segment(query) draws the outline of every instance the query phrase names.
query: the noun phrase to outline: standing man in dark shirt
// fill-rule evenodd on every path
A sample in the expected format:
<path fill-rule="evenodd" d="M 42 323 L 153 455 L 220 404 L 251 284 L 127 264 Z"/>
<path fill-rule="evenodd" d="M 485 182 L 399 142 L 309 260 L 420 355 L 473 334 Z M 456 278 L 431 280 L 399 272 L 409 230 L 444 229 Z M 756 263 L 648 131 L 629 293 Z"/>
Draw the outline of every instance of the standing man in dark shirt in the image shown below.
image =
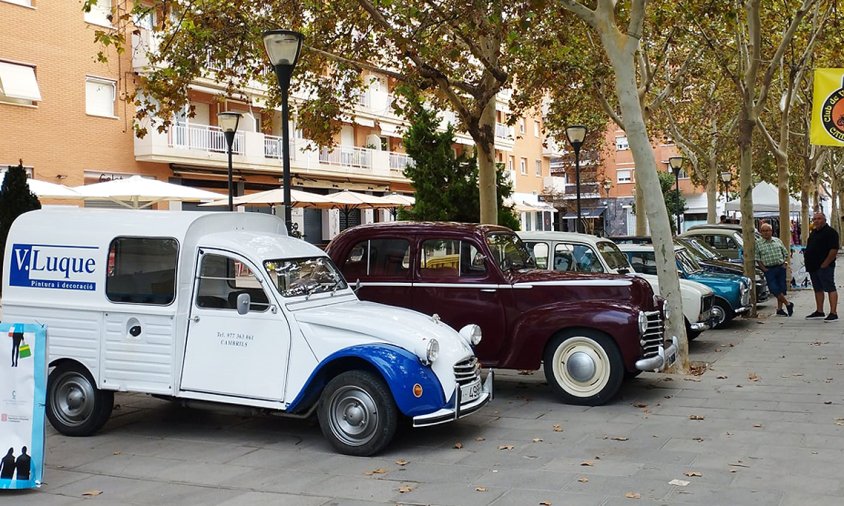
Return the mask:
<path fill-rule="evenodd" d="M 834 279 L 835 258 L 840 245 L 838 233 L 828 225 L 824 213 L 814 213 L 812 220 L 812 230 L 808 238 L 804 253 L 805 267 L 810 276 L 815 294 L 816 310 L 805 318 L 823 318 L 826 322 L 837 321 L 837 303 L 838 299 Z M 824 314 L 824 292 L 829 295 L 830 311 L 828 315 Z"/>

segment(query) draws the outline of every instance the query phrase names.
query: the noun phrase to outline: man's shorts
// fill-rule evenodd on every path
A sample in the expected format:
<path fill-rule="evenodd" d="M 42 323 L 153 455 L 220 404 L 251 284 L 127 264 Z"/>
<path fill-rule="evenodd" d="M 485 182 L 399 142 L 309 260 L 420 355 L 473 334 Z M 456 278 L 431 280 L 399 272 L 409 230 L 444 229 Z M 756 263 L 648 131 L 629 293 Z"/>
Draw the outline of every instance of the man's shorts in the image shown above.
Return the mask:
<path fill-rule="evenodd" d="M 828 266 L 830 267 L 820 269 L 809 273 L 813 288 L 815 292 L 836 292 L 836 289 L 834 279 L 834 266 Z"/>
<path fill-rule="evenodd" d="M 765 272 L 765 276 L 770 293 L 775 296 L 780 294 L 785 295 L 787 290 L 786 275 L 786 270 L 784 266 L 777 266 L 773 267 L 768 267 Z"/>

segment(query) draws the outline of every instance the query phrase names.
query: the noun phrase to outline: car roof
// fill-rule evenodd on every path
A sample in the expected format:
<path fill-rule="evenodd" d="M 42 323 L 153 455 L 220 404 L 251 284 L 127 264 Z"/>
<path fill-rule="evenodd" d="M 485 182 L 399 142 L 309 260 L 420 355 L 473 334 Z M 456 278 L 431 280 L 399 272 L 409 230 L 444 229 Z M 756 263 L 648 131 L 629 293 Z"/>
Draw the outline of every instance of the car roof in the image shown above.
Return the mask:
<path fill-rule="evenodd" d="M 654 244 L 631 244 L 627 243 L 625 244 L 618 244 L 619 248 L 623 251 L 629 251 L 633 252 L 640 251 L 654 251 Z M 674 244 L 673 246 L 675 252 L 679 250 L 686 249 L 680 245 Z"/>
<path fill-rule="evenodd" d="M 652 243 L 652 237 L 648 236 L 611 236 L 607 238 L 619 244 L 648 244 Z"/>
<path fill-rule="evenodd" d="M 573 242 L 596 244 L 600 242 L 612 242 L 610 239 L 582 233 L 555 231 L 518 231 L 517 233 L 524 241 L 533 241 L 540 240 L 544 241 Z"/>
<path fill-rule="evenodd" d="M 704 229 L 727 230 L 742 232 L 742 226 L 738 224 L 726 224 L 720 223 L 718 224 L 702 224 L 696 225 L 689 227 L 687 231 L 700 230 Z"/>

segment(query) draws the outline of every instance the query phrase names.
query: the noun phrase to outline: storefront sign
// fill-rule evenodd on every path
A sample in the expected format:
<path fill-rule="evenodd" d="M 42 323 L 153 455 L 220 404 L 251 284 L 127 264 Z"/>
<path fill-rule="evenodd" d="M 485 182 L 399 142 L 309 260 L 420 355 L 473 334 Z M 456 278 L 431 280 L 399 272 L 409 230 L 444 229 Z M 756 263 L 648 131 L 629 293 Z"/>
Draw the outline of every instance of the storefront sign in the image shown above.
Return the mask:
<path fill-rule="evenodd" d="M 41 486 L 45 440 L 46 359 L 46 328 L 36 324 L 0 323 L 0 489 L 23 489 Z"/>

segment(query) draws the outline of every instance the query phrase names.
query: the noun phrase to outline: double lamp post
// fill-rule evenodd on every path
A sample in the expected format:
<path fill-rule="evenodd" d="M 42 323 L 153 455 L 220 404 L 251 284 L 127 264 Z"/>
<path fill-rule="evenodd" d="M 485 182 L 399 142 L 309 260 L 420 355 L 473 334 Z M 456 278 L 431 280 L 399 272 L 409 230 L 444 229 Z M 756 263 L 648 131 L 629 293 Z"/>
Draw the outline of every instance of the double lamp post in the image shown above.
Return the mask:
<path fill-rule="evenodd" d="M 582 125 L 571 125 L 566 128 L 566 137 L 573 148 L 575 153 L 575 167 L 576 189 L 576 207 L 577 211 L 576 224 L 576 231 L 582 234 L 583 228 L 581 206 L 580 175 L 580 164 L 579 155 L 580 149 L 584 141 L 587 131 L 586 127 Z"/>

